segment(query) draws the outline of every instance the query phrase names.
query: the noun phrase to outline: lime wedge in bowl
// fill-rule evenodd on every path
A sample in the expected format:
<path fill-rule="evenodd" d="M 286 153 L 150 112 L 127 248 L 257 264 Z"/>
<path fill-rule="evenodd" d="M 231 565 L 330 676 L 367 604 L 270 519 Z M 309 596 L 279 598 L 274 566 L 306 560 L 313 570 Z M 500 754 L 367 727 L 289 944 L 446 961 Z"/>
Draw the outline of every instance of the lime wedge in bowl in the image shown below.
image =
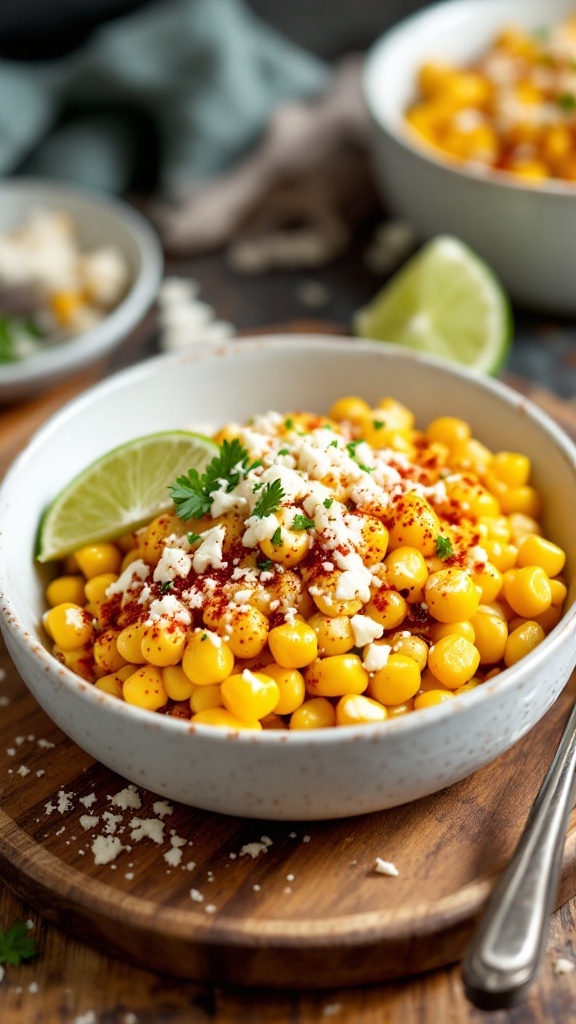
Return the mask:
<path fill-rule="evenodd" d="M 173 507 L 169 488 L 179 476 L 194 468 L 201 472 L 218 452 L 218 445 L 206 436 L 186 431 L 164 431 L 137 438 L 112 450 L 89 465 L 64 488 L 44 513 L 38 534 L 36 556 L 41 563 L 63 557 L 85 545 L 107 539 L 113 539 L 138 528 L 155 516 Z"/>
<path fill-rule="evenodd" d="M 430 355 L 445 359 L 484 373 L 495 375 L 504 365 L 512 339 L 513 321 L 509 300 L 498 279 L 486 264 L 470 249 L 455 237 L 444 235 L 431 240 L 397 272 L 368 305 L 357 312 L 354 319 L 354 333 L 364 338 L 396 343 Z"/>

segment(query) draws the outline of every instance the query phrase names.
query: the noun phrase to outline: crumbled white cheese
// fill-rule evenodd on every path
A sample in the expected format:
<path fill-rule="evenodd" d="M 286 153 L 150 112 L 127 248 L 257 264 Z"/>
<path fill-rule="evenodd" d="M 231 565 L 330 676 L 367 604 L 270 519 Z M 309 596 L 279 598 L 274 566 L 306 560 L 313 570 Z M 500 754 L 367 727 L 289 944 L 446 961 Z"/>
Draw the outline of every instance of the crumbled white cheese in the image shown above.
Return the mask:
<path fill-rule="evenodd" d="M 192 563 L 194 570 L 198 574 L 202 574 L 210 567 L 216 569 L 222 568 L 224 564 L 223 559 L 223 544 L 226 534 L 226 529 L 222 523 L 201 534 L 202 542 L 193 554 Z"/>
<path fill-rule="evenodd" d="M 354 636 L 354 642 L 356 647 L 363 647 L 382 636 L 384 632 L 384 627 L 367 615 L 355 614 L 350 620 Z"/>
<path fill-rule="evenodd" d="M 566 974 L 571 973 L 575 970 L 576 966 L 575 962 L 569 959 L 560 957 L 556 960 L 554 964 L 554 972 L 557 974 Z"/>
<path fill-rule="evenodd" d="M 163 551 L 160 559 L 154 571 L 153 578 L 154 582 L 158 582 L 163 584 L 173 582 L 176 577 L 186 578 L 190 572 L 192 567 L 192 559 L 186 552 L 178 548 L 166 547 Z"/>
<path fill-rule="evenodd" d="M 183 603 L 175 596 L 170 594 L 165 594 L 164 596 L 152 602 L 149 609 L 146 625 L 151 625 L 164 619 L 172 621 L 176 621 L 184 625 L 190 625 L 192 618 L 190 613 Z"/>
<path fill-rule="evenodd" d="M 131 833 L 130 833 L 132 841 L 139 841 L 144 838 L 148 838 L 160 845 L 164 839 L 164 825 L 163 821 L 153 818 L 143 819 L 135 817 L 130 822 Z"/>
<path fill-rule="evenodd" d="M 204 902 L 204 896 L 197 889 L 193 888 L 190 891 L 190 896 L 193 901 L 200 903 Z"/>
<path fill-rule="evenodd" d="M 156 801 L 153 805 L 154 812 L 158 817 L 162 818 L 173 814 L 173 808 L 171 804 L 166 801 Z"/>
<path fill-rule="evenodd" d="M 105 865 L 114 861 L 121 851 L 125 848 L 118 837 L 101 835 L 95 838 L 92 843 L 91 848 L 94 858 L 95 865 Z"/>
<path fill-rule="evenodd" d="M 82 828 L 87 831 L 95 828 L 98 823 L 100 819 L 98 815 L 80 815 L 79 822 Z"/>
<path fill-rule="evenodd" d="M 399 876 L 399 871 L 392 862 L 386 861 L 379 857 L 377 857 L 375 862 L 374 869 L 376 873 L 394 877 Z"/>
<path fill-rule="evenodd" d="M 105 594 L 106 598 L 110 598 L 117 594 L 121 595 L 123 603 L 129 594 L 131 590 L 137 589 L 147 578 L 150 572 L 150 568 L 146 562 L 141 559 L 137 559 L 129 564 L 116 581 L 110 584 L 106 590 Z"/>
<path fill-rule="evenodd" d="M 252 842 L 244 845 L 240 850 L 240 856 L 249 855 L 253 860 L 261 853 L 266 853 L 268 846 L 263 842 Z"/>
<path fill-rule="evenodd" d="M 363 653 L 363 658 L 362 663 L 367 672 L 377 672 L 384 668 L 388 661 L 391 651 L 390 645 L 384 644 L 380 644 L 370 643 Z"/>

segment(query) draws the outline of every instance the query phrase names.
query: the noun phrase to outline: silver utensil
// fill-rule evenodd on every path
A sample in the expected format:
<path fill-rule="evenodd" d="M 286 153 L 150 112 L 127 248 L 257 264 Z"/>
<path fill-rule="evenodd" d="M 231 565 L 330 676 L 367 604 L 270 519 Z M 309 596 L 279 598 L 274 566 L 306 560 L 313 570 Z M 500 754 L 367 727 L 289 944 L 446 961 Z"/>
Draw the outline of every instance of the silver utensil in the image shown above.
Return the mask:
<path fill-rule="evenodd" d="M 488 1010 L 511 1007 L 522 1001 L 538 974 L 544 958 L 550 919 L 557 890 L 565 835 L 576 791 L 576 704 L 572 710 L 553 761 L 531 810 L 524 830 L 514 853 L 493 892 L 476 933 L 462 963 L 462 976 L 467 997 L 478 1008 Z"/>

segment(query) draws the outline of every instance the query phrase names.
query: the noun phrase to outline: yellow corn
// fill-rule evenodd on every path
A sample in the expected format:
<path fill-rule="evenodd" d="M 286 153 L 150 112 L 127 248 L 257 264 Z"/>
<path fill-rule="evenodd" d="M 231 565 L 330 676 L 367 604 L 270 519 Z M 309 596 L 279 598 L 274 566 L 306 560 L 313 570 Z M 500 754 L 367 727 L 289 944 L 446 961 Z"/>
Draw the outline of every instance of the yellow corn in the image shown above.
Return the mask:
<path fill-rule="evenodd" d="M 425 560 L 421 552 L 416 548 L 404 546 L 395 549 L 385 558 L 386 572 L 386 578 L 389 584 L 402 594 L 408 603 L 422 602 L 424 595 L 424 587 L 429 575 Z"/>
<path fill-rule="evenodd" d="M 84 590 L 84 580 L 82 576 L 78 575 L 68 575 L 64 576 L 60 576 L 50 582 L 46 589 L 46 599 L 51 608 L 59 604 L 66 603 L 78 605 L 82 605 L 85 599 Z"/>
<path fill-rule="evenodd" d="M 548 578 L 544 570 L 539 566 L 530 565 L 515 570 L 510 578 L 504 581 L 503 589 L 505 598 L 516 613 L 528 619 L 545 611 L 552 604 L 552 594 Z"/>
<path fill-rule="evenodd" d="M 182 669 L 192 683 L 199 686 L 204 686 L 223 682 L 232 672 L 234 668 L 234 656 L 230 647 L 219 635 L 210 630 L 198 630 L 189 637 L 182 658 Z"/>
<path fill-rule="evenodd" d="M 563 570 L 566 559 L 565 553 L 560 547 L 540 536 L 533 534 L 527 534 L 519 544 L 517 563 L 519 567 L 540 566 L 549 578 L 557 576 Z"/>
<path fill-rule="evenodd" d="M 542 627 L 537 623 L 533 621 L 528 621 L 511 632 L 506 643 L 504 654 L 504 661 L 507 667 L 516 663 L 529 653 L 543 640 L 545 635 Z"/>
<path fill-rule="evenodd" d="M 457 689 L 473 677 L 480 662 L 480 653 L 472 643 L 460 636 L 453 634 L 442 638 L 429 650 L 428 665 L 433 674 L 438 678 L 443 685 L 452 690 Z"/>
<path fill-rule="evenodd" d="M 148 710 L 157 710 L 167 704 L 168 698 L 164 685 L 161 671 L 157 666 L 145 665 L 135 671 L 123 681 L 123 697 L 126 702 Z"/>
<path fill-rule="evenodd" d="M 162 668 L 162 677 L 165 689 L 170 699 L 179 702 L 189 700 L 194 690 L 194 684 L 189 678 L 180 665 L 173 665 Z"/>
<path fill-rule="evenodd" d="M 352 693 L 363 693 L 368 684 L 368 674 L 364 668 L 358 655 L 351 654 L 336 655 L 317 660 L 305 669 L 304 676 L 307 690 L 312 696 L 337 697 Z"/>
<path fill-rule="evenodd" d="M 286 715 L 291 714 L 304 702 L 306 695 L 304 676 L 296 668 L 286 668 L 274 663 L 270 663 L 264 666 L 266 675 L 273 679 L 277 685 L 279 693 L 279 698 L 274 710 L 276 715 Z"/>
<path fill-rule="evenodd" d="M 471 619 L 478 609 L 480 598 L 479 594 L 469 574 L 463 570 L 454 567 L 440 570 L 430 575 L 425 587 L 425 598 L 432 616 L 441 622 L 445 623 Z"/>
<path fill-rule="evenodd" d="M 86 645 L 93 639 L 93 628 L 91 618 L 87 612 L 76 604 L 69 602 L 63 602 L 49 610 L 43 618 L 43 623 L 48 634 L 63 651 L 71 651 Z"/>
<path fill-rule="evenodd" d="M 271 677 L 263 673 L 245 670 L 240 674 L 234 674 L 228 677 L 221 685 L 221 693 L 224 706 L 236 717 L 242 721 L 249 722 L 263 718 L 275 709 L 280 697 L 279 687 Z"/>
<path fill-rule="evenodd" d="M 351 694 L 341 697 L 336 706 L 336 721 L 338 725 L 352 725 L 371 724 L 383 721 L 387 718 L 386 708 L 380 703 L 366 696 L 355 694 Z"/>
<path fill-rule="evenodd" d="M 234 730 L 243 730 L 247 729 L 258 730 L 262 728 L 261 723 L 257 720 L 248 722 L 237 718 L 229 711 L 222 707 L 214 707 L 195 713 L 192 718 L 193 724 L 201 724 L 228 728 Z"/>
<path fill-rule="evenodd" d="M 306 701 L 298 708 L 293 712 L 290 718 L 290 730 L 304 730 L 331 727 L 336 724 L 336 715 L 335 710 L 331 703 L 326 699 L 322 697 L 318 697 Z"/>
<path fill-rule="evenodd" d="M 343 654 L 351 650 L 355 644 L 353 630 L 348 616 L 328 616 L 317 612 L 308 619 L 308 624 L 316 633 L 318 644 L 318 652 L 320 656 Z"/>
<path fill-rule="evenodd" d="M 286 622 L 270 630 L 268 637 L 268 643 L 272 654 L 278 665 L 287 668 L 302 668 L 314 661 L 318 653 L 318 639 L 316 633 L 312 627 L 303 621 L 296 620 L 292 623 Z"/>
<path fill-rule="evenodd" d="M 401 654 L 391 654 L 385 666 L 379 670 L 371 677 L 368 687 L 368 692 L 371 697 L 383 705 L 399 705 L 415 696 L 421 685 L 421 675 L 418 665 L 413 659 Z"/>
<path fill-rule="evenodd" d="M 508 637 L 508 625 L 505 619 L 480 606 L 479 610 L 472 620 L 475 636 L 474 644 L 479 653 L 481 665 L 494 664 L 500 661 L 503 657 Z"/>
<path fill-rule="evenodd" d="M 144 622 L 140 622 L 127 626 L 121 630 L 116 639 L 118 651 L 125 660 L 133 664 L 145 664 L 146 658 L 142 651 L 142 641 L 147 628 Z"/>
<path fill-rule="evenodd" d="M 96 544 L 88 545 L 75 552 L 75 557 L 79 567 L 87 580 L 105 573 L 119 574 L 122 557 L 122 553 L 116 544 L 108 542 L 101 542 Z"/>

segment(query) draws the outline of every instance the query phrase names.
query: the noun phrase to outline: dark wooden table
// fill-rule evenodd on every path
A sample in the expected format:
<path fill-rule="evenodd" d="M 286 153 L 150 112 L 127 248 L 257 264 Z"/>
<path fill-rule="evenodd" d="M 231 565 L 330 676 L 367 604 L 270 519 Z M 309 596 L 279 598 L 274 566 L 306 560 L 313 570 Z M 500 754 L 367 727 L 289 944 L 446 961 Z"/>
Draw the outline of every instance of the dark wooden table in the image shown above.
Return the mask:
<path fill-rule="evenodd" d="M 40 954 L 33 962 L 7 970 L 0 988 L 0 1024 L 197 1024 L 316 1024 L 325 1020 L 339 1024 L 505 1024 L 568 1024 L 576 1019 L 576 970 L 559 974 L 559 960 L 576 961 L 576 900 L 569 901 L 552 917 L 548 952 L 543 970 L 526 1004 L 507 1012 L 483 1013 L 472 1008 L 465 998 L 457 966 L 401 982 L 361 989 L 282 993 L 226 990 L 147 972 L 97 952 L 46 923 L 0 884 L 0 928 L 17 918 L 31 919 Z M 218 255 L 169 266 L 169 272 L 199 279 L 203 298 L 216 308 L 217 314 L 245 331 L 307 320 L 345 328 L 354 310 L 368 300 L 383 282 L 363 268 L 361 237 L 355 249 L 328 269 L 317 273 L 280 273 L 250 279 L 232 274 Z M 576 412 L 566 399 L 576 392 L 576 324 L 518 313 L 516 338 L 508 370 L 529 380 L 548 409 L 567 422 L 576 422 Z M 96 374 L 89 374 L 24 407 L 0 410 L 0 432 L 9 431 L 15 455 L 31 430 L 77 389 L 90 383 Z M 157 345 L 153 318 L 100 373 L 108 372 L 152 353 Z M 327 287 L 327 302 L 313 309 L 301 302 L 301 283 L 314 279 Z"/>

